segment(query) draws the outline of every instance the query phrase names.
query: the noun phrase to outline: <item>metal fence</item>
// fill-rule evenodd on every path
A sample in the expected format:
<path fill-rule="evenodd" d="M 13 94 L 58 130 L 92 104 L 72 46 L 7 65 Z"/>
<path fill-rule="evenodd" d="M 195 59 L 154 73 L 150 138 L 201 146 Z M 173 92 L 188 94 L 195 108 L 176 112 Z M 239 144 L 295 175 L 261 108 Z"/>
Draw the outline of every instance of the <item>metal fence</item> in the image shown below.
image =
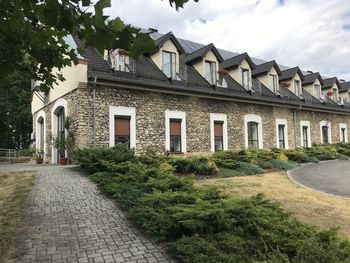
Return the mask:
<path fill-rule="evenodd" d="M 14 149 L 6 149 L 0 148 L 0 163 L 14 163 L 17 159 L 17 151 Z"/>

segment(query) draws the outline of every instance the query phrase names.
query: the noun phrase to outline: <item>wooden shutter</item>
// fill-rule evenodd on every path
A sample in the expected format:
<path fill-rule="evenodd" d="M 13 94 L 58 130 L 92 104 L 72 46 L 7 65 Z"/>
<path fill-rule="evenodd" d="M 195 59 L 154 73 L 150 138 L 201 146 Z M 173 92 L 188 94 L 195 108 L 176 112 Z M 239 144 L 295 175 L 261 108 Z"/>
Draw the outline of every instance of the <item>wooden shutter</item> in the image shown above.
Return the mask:
<path fill-rule="evenodd" d="M 122 136 L 120 135 L 129 136 L 130 134 L 130 117 L 118 116 L 116 116 L 115 119 L 115 135 Z"/>
<path fill-rule="evenodd" d="M 214 136 L 224 137 L 223 136 L 223 122 L 219 121 L 214 121 Z"/>
<path fill-rule="evenodd" d="M 170 135 L 173 136 L 181 136 L 181 120 L 175 119 L 171 119 L 170 122 Z"/>

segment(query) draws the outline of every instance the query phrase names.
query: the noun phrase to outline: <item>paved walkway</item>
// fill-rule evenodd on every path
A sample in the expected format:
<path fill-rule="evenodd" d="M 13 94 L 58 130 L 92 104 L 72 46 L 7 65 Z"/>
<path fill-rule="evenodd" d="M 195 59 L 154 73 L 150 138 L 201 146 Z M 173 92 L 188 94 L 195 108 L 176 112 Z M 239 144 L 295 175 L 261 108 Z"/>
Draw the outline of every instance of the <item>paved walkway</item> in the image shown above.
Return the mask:
<path fill-rule="evenodd" d="M 141 234 L 127 219 L 125 214 L 112 201 L 100 194 L 94 184 L 86 177 L 78 167 L 51 166 L 19 165 L 0 165 L 0 172 L 24 170 L 39 170 L 35 180 L 35 185 L 29 197 L 27 206 L 22 217 L 18 242 L 20 254 L 18 258 L 18 262 L 132 262 L 137 263 L 170 262 L 159 248 Z"/>
<path fill-rule="evenodd" d="M 305 165 L 288 172 L 291 179 L 302 185 L 319 191 L 344 197 L 350 198 L 350 161 L 332 161 L 330 162 L 324 162 L 316 164 Z"/>

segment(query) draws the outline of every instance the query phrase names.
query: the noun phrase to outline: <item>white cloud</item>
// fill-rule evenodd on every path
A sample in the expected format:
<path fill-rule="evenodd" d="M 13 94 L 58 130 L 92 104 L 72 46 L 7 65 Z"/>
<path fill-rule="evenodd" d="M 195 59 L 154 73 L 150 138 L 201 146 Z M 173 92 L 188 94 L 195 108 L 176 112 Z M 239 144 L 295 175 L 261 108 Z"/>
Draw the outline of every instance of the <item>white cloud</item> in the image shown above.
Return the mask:
<path fill-rule="evenodd" d="M 236 52 L 248 52 L 251 56 L 268 60 L 276 59 L 280 64 L 291 66 L 299 65 L 302 69 L 318 71 L 327 76 L 336 76 L 350 80 L 350 6 L 347 0 L 285 0 L 283 4 L 278 0 L 247 0 L 243 1 L 233 0 L 201 0 L 197 3 L 191 1 L 179 13 L 170 7 L 167 0 L 114 0 L 108 14 L 120 17 L 128 23 L 142 27 L 154 27 L 165 33 L 171 30 L 179 37 L 206 44 L 213 42 L 217 47 Z"/>

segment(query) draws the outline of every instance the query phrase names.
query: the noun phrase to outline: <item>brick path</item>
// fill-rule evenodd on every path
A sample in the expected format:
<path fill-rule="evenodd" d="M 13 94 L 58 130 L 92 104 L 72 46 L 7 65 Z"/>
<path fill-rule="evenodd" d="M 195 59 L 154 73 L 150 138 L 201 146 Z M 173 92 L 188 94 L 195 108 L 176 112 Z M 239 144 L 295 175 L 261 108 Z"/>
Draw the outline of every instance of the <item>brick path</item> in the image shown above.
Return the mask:
<path fill-rule="evenodd" d="M 86 177 L 82 175 L 82 171 L 77 167 L 47 166 L 21 165 L 0 165 L 0 171 L 33 170 L 38 168 L 38 172 L 33 189 L 29 197 L 28 202 L 21 220 L 20 233 L 18 238 L 19 262 L 132 262 L 136 263 L 171 262 L 163 253 L 162 249 L 158 247 L 140 233 L 127 219 L 125 214 L 112 201 L 100 194 L 93 183 Z"/>

